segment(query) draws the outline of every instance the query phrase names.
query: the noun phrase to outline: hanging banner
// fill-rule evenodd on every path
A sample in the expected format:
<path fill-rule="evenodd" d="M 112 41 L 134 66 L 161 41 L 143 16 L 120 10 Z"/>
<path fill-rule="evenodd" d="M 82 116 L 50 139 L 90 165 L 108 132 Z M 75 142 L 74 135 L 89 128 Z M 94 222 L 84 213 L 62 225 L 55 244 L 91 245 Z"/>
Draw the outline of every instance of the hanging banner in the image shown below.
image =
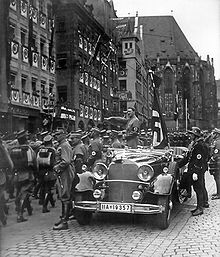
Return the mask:
<path fill-rule="evenodd" d="M 36 52 L 32 52 L 32 66 L 37 67 L 38 67 L 38 53 Z"/>
<path fill-rule="evenodd" d="M 23 17 L 27 18 L 28 9 L 28 5 L 26 1 L 22 0 L 20 2 L 20 12 Z"/>
<path fill-rule="evenodd" d="M 79 80 L 82 84 L 84 81 L 84 73 L 82 71 L 80 74 L 80 78 Z"/>
<path fill-rule="evenodd" d="M 55 74 L 55 61 L 51 59 L 50 60 L 50 72 L 53 74 Z"/>
<path fill-rule="evenodd" d="M 81 103 L 80 106 L 79 116 L 82 117 L 84 116 L 84 107 Z"/>
<path fill-rule="evenodd" d="M 19 45 L 19 43 L 15 41 L 12 41 L 11 44 L 11 57 L 12 57 L 16 59 L 18 59 Z"/>
<path fill-rule="evenodd" d="M 89 119 L 93 119 L 93 108 L 91 106 L 89 109 Z"/>
<path fill-rule="evenodd" d="M 46 71 L 47 70 L 48 58 L 47 57 L 42 55 L 41 58 L 41 66 L 42 70 Z"/>
<path fill-rule="evenodd" d="M 100 121 L 101 121 L 101 111 L 99 109 L 97 112 L 97 120 Z"/>
<path fill-rule="evenodd" d="M 46 15 L 42 13 L 40 13 L 40 27 L 44 29 L 46 29 Z"/>
<path fill-rule="evenodd" d="M 22 96 L 23 104 L 28 105 L 30 105 L 30 94 L 28 93 L 23 92 Z"/>
<path fill-rule="evenodd" d="M 97 121 L 97 111 L 98 110 L 94 109 L 94 120 Z"/>
<path fill-rule="evenodd" d="M 28 63 L 28 48 L 24 46 L 22 46 L 22 61 L 26 63 Z"/>
<path fill-rule="evenodd" d="M 14 10 L 15 12 L 17 9 L 17 0 L 10 0 L 10 8 Z"/>
<path fill-rule="evenodd" d="M 38 20 L 38 10 L 36 8 L 32 7 L 33 8 L 32 11 L 32 19 L 35 24 L 37 24 Z"/>
<path fill-rule="evenodd" d="M 88 106 L 85 106 L 85 110 L 84 108 L 85 112 L 85 118 L 86 118 L 90 117 L 88 116 L 89 114 L 88 113 L 88 108 L 89 110 Z"/>
<path fill-rule="evenodd" d="M 35 107 L 39 107 L 40 105 L 40 100 L 39 96 L 33 95 L 33 106 Z"/>
<path fill-rule="evenodd" d="M 11 102 L 18 103 L 20 102 L 19 91 L 19 90 L 12 89 L 11 92 Z"/>

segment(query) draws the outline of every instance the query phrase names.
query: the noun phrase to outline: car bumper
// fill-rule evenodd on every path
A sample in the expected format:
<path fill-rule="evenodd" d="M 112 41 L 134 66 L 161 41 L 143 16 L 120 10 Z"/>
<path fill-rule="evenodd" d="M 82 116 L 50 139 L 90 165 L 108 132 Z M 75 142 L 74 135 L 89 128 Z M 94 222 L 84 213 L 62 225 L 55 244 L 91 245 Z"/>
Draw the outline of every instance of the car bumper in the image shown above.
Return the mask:
<path fill-rule="evenodd" d="M 125 203 L 127 204 L 116 202 L 109 202 L 89 201 L 79 201 L 74 203 L 75 205 L 75 209 L 77 210 L 81 210 L 95 212 L 105 212 L 122 213 L 141 214 L 159 214 L 163 212 L 164 212 L 165 208 L 161 205 L 146 204 L 134 203 Z M 111 207 L 115 207 L 113 208 L 108 208 L 103 209 L 103 205 Z M 125 208 L 123 207 L 126 206 Z"/>

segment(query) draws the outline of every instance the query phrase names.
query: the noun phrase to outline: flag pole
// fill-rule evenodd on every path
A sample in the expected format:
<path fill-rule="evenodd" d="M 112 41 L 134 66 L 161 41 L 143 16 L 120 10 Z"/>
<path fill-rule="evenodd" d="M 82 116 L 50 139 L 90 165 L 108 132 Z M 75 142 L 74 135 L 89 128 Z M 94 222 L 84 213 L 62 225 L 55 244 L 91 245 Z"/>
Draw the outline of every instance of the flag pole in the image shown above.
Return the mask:
<path fill-rule="evenodd" d="M 176 106 L 177 104 L 176 108 L 177 114 L 176 124 L 176 128 L 177 132 L 179 129 L 179 125 L 178 116 L 179 116 L 178 111 L 179 113 L 178 106 L 178 99 L 179 101 L 178 97 L 178 93 L 177 91 L 176 98 Z"/>
<path fill-rule="evenodd" d="M 187 99 L 185 99 L 185 118 L 186 130 L 187 132 L 188 124 L 188 106 Z"/>

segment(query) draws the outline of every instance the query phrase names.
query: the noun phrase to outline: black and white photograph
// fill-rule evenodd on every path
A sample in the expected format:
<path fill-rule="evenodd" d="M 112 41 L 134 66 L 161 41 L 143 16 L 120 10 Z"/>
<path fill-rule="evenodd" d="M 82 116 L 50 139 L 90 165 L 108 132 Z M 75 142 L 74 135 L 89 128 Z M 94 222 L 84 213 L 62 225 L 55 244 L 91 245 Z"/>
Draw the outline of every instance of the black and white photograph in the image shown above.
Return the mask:
<path fill-rule="evenodd" d="M 0 0 L 0 236 L 0 257 L 179 257 L 220 257 L 220 0 L 21 0 Z"/>

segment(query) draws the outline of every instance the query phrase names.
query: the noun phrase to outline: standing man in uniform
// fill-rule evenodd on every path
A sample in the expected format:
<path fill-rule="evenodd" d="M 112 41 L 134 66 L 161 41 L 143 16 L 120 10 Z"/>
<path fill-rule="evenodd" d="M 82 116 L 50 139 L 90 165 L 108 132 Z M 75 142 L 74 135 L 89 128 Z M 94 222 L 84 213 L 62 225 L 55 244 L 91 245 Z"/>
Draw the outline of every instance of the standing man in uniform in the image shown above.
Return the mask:
<path fill-rule="evenodd" d="M 192 127 L 192 131 L 188 131 L 192 136 L 193 143 L 192 144 L 186 157 L 179 162 L 179 166 L 181 167 L 187 164 L 188 162 L 188 170 L 187 172 L 189 176 L 189 183 L 191 183 L 196 194 L 197 200 L 197 205 L 196 209 L 191 211 L 193 216 L 197 216 L 203 214 L 203 208 L 207 208 L 209 207 L 208 200 L 208 195 L 207 191 L 205 187 L 205 179 L 204 175 L 208 168 L 209 150 L 202 136 L 201 130 L 197 127 Z"/>
<path fill-rule="evenodd" d="M 135 148 L 137 148 L 138 142 L 138 136 L 140 128 L 140 122 L 136 115 L 135 114 L 135 109 L 133 107 L 129 107 L 127 111 L 128 118 L 129 118 L 126 125 L 126 138 L 128 147 Z"/>
<path fill-rule="evenodd" d="M 125 126 L 126 131 L 126 135 L 125 138 L 127 142 L 127 146 L 131 148 L 137 148 L 138 142 L 138 136 L 140 129 L 140 122 L 136 115 L 135 114 L 135 108 L 133 107 L 129 107 L 127 110 L 127 118 L 123 117 L 113 117 L 105 118 L 104 120 L 113 124 L 117 123 L 118 124 L 122 124 L 120 125 Z"/>
<path fill-rule="evenodd" d="M 5 211 L 6 205 L 4 193 L 5 192 L 6 182 L 8 175 L 12 174 L 13 168 L 14 166 L 7 149 L 4 144 L 2 140 L 2 138 L 0 138 L 0 220 L 4 226 L 5 225 L 7 224 L 7 219 Z"/>
<path fill-rule="evenodd" d="M 98 160 L 102 158 L 103 145 L 100 138 L 100 132 L 98 128 L 92 128 L 91 133 L 91 137 L 92 139 L 89 146 L 88 151 L 88 165 L 90 168 L 94 164 L 96 160 Z"/>
<path fill-rule="evenodd" d="M 16 199 L 15 201 L 17 213 L 17 222 L 23 222 L 28 220 L 23 216 L 24 208 L 27 208 L 28 214 L 32 216 L 33 207 L 32 209 L 31 203 L 29 198 L 32 193 L 34 184 L 34 172 L 36 172 L 37 168 L 36 158 L 36 154 L 32 148 L 28 144 L 27 135 L 26 131 L 22 130 L 17 134 L 18 146 L 13 147 L 10 151 L 10 155 L 14 165 L 14 179 L 16 190 Z"/>
<path fill-rule="evenodd" d="M 66 138 L 66 133 L 62 130 L 58 130 L 55 135 L 57 140 L 59 144 L 59 146 L 57 150 L 59 155 L 57 158 L 57 162 L 54 167 L 54 169 L 57 175 L 57 180 L 59 199 L 61 200 L 62 206 L 62 213 L 61 218 L 59 222 L 55 223 L 53 230 L 64 230 L 68 229 L 68 225 L 67 221 L 68 221 L 71 203 L 73 195 L 72 195 L 74 188 L 74 183 L 76 180 L 76 176 L 75 169 L 71 162 L 72 162 L 73 156 L 73 152 L 72 148 L 68 142 Z"/>
<path fill-rule="evenodd" d="M 215 200 L 220 199 L 220 130 L 216 128 L 212 131 L 212 132 L 214 139 L 214 141 L 211 152 L 211 158 L 209 162 L 209 171 L 211 175 L 213 175 L 216 185 L 216 193 L 213 194 L 211 198 L 211 200 Z"/>

